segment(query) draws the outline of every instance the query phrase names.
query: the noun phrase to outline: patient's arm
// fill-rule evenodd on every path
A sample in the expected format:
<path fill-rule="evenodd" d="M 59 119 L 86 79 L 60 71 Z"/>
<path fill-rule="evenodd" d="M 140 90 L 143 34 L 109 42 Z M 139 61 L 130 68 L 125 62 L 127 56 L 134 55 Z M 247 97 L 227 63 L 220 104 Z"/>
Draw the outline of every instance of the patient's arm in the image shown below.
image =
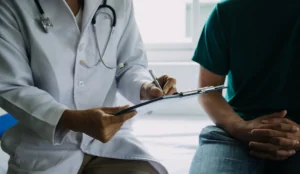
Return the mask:
<path fill-rule="evenodd" d="M 220 85 L 224 84 L 226 75 L 230 72 L 230 59 L 228 39 L 229 38 L 227 33 L 224 29 L 222 19 L 222 14 L 217 5 L 212 12 L 204 27 L 200 38 L 198 44 L 197 48 L 194 55 L 193 60 L 201 65 L 200 67 L 199 84 L 200 87 Z M 217 125 L 223 128 L 228 132 L 230 131 L 229 128 L 232 128 L 231 124 L 238 121 L 243 121 L 232 109 L 222 96 L 222 94 L 219 90 L 219 92 L 208 93 L 200 96 L 199 101 L 202 106 L 207 113 L 213 120 Z"/>
<path fill-rule="evenodd" d="M 216 124 L 224 129 L 228 132 L 231 132 L 230 128 L 232 127 L 232 124 L 238 121 L 242 121 L 242 118 L 237 115 L 223 97 L 222 92 L 218 91 L 214 92 L 213 92 L 202 95 L 200 95 L 199 100 L 199 102 L 203 107 L 206 112 Z M 214 86 L 223 85 L 225 81 L 225 76 L 221 76 L 211 72 L 201 66 L 200 65 L 199 82 L 199 87 Z"/>

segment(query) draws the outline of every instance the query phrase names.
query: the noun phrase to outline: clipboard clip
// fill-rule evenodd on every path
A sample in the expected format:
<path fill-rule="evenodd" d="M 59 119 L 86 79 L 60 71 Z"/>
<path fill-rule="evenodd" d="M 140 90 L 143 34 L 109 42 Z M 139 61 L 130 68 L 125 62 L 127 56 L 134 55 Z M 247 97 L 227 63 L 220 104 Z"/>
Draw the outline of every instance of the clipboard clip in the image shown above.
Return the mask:
<path fill-rule="evenodd" d="M 181 96 L 185 96 L 194 94 L 199 93 L 205 93 L 213 91 L 217 91 L 218 90 L 228 88 L 222 85 L 220 86 L 210 86 L 201 88 L 194 90 L 184 92 L 174 93 Z"/>

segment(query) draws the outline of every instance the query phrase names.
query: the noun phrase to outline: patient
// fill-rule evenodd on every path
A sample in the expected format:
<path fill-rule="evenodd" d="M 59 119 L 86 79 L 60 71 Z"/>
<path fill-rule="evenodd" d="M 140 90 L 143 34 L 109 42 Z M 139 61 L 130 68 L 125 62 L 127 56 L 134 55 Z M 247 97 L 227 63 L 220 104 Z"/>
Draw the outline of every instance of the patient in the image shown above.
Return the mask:
<path fill-rule="evenodd" d="M 219 3 L 212 12 L 199 41 L 193 60 L 200 64 L 199 86 L 223 85 L 228 76 L 228 88 L 225 100 L 220 92 L 209 93 L 201 96 L 199 102 L 216 125 L 206 127 L 200 135 L 199 146 L 193 160 L 190 170 L 190 174 L 251 174 L 259 173 L 272 174 L 300 174 L 300 156 L 298 152 L 300 136 L 299 126 L 300 120 L 299 92 L 300 56 L 300 1 L 296 0 L 276 1 L 267 0 L 235 1 L 231 0 Z"/>

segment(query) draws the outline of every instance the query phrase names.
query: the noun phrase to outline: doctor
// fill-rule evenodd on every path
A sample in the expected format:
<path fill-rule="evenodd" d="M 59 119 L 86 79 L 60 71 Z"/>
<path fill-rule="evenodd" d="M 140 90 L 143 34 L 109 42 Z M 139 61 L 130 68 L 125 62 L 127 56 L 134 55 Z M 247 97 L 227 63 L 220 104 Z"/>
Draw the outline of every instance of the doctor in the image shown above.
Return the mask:
<path fill-rule="evenodd" d="M 167 173 L 166 169 L 150 155 L 132 133 L 130 127 L 132 119 L 136 113 L 130 113 L 117 117 L 111 115 L 127 107 L 108 107 L 115 105 L 116 95 L 117 90 L 133 103 L 138 103 L 142 100 L 163 96 L 163 91 L 168 95 L 176 92 L 174 79 L 165 75 L 158 79 L 164 90 L 162 91 L 152 83 L 152 79 L 147 70 L 147 62 L 146 55 L 134 16 L 132 0 L 87 0 L 83 2 L 75 0 L 28 0 L 24 1 L 12 0 L 0 0 L 0 106 L 14 116 L 19 122 L 16 126 L 7 131 L 2 140 L 2 149 L 10 155 L 8 173 L 37 174 L 78 174 L 146 174 Z"/>

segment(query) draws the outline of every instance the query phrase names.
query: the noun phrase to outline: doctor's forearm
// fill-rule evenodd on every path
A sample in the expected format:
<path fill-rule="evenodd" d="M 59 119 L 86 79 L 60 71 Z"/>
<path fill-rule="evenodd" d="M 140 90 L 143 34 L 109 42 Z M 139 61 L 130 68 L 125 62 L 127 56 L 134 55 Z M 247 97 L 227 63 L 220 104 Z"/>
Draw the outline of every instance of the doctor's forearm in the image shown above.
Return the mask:
<path fill-rule="evenodd" d="M 199 101 L 199 102 L 203 107 L 206 112 L 212 119 L 216 124 L 216 125 L 221 127 L 230 133 L 231 132 L 231 128 L 234 123 L 238 121 L 242 121 L 243 119 L 236 114 L 231 107 L 222 96 L 221 92 L 215 92 L 206 94 L 200 96 Z"/>
<path fill-rule="evenodd" d="M 82 128 L 80 127 L 82 127 L 84 123 L 84 118 L 83 120 L 82 113 L 80 113 L 85 111 L 83 111 L 65 110 L 62 115 L 60 120 L 57 126 L 58 129 L 66 129 L 71 130 L 77 132 L 81 132 Z"/>

